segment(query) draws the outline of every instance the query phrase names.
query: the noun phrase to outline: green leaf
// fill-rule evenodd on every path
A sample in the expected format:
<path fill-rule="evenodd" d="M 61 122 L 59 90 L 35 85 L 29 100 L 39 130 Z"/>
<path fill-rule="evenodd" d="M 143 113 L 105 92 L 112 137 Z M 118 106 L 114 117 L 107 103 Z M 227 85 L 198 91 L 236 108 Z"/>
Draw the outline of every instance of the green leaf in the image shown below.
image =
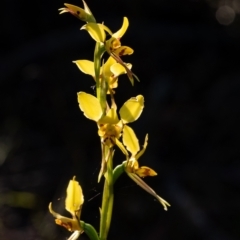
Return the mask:
<path fill-rule="evenodd" d="M 84 222 L 85 221 L 80 221 L 80 224 L 84 231 L 90 239 L 91 240 L 99 240 L 98 234 L 97 233 L 95 229 L 92 225 L 89 224 Z"/>
<path fill-rule="evenodd" d="M 127 162 L 123 162 L 123 163 L 115 167 L 115 169 L 113 171 L 113 185 L 115 182 L 120 176 L 124 171 L 125 173 L 125 163 Z"/>

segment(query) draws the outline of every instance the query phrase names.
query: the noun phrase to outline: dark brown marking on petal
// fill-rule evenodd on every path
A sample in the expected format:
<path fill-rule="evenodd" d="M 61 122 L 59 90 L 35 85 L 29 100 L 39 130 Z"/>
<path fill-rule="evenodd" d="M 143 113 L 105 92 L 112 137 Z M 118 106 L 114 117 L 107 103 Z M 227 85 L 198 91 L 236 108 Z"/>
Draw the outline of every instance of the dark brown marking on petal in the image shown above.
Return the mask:
<path fill-rule="evenodd" d="M 72 224 L 73 223 L 69 222 L 65 225 L 67 225 L 67 229 L 70 231 L 72 231 Z"/>
<path fill-rule="evenodd" d="M 78 11 L 76 12 L 70 9 L 65 9 L 74 16 L 78 18 L 79 19 L 81 19 L 80 12 Z"/>
<path fill-rule="evenodd" d="M 110 137 L 109 139 L 113 146 L 114 144 L 115 146 L 115 137 Z"/>
<path fill-rule="evenodd" d="M 150 171 L 150 169 L 143 169 L 142 176 L 141 177 L 143 178 L 147 176 L 151 176 Z"/>
<path fill-rule="evenodd" d="M 120 56 L 124 55 L 126 48 L 124 48 L 119 52 L 119 56 Z"/>
<path fill-rule="evenodd" d="M 69 231 L 72 231 L 72 223 L 70 222 L 64 223 L 62 220 L 58 219 L 57 219 L 55 220 L 56 224 L 57 224 L 65 228 Z"/>
<path fill-rule="evenodd" d="M 150 174 L 150 170 L 149 169 L 145 169 L 145 175 L 149 176 Z"/>

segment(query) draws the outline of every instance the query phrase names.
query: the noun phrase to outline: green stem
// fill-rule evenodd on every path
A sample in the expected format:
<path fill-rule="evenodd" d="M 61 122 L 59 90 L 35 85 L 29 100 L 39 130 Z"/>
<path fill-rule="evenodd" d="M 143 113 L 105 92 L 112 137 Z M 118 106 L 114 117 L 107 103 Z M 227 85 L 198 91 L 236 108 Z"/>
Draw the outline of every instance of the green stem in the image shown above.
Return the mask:
<path fill-rule="evenodd" d="M 102 54 L 104 53 L 105 49 L 104 45 L 98 42 L 97 42 L 95 46 L 94 55 L 94 67 L 95 71 L 96 89 L 97 97 L 100 102 L 101 108 L 102 106 L 103 113 L 105 113 L 106 107 L 106 89 L 107 87 L 105 81 L 102 81 L 104 80 L 100 78 L 101 60 Z"/>
<path fill-rule="evenodd" d="M 95 46 L 94 55 L 94 67 L 95 73 L 96 87 L 98 91 L 97 92 L 97 97 L 99 100 L 100 96 L 99 92 L 100 88 L 100 74 L 101 60 L 99 54 L 100 44 L 98 41 Z"/>
<path fill-rule="evenodd" d="M 109 230 L 111 222 L 113 205 L 114 196 L 113 189 L 113 166 L 112 162 L 113 158 L 113 151 L 112 149 L 108 149 L 108 151 L 111 151 L 109 157 L 109 159 L 107 161 L 107 171 L 105 174 L 105 180 L 103 193 L 102 204 L 101 212 L 100 229 L 100 240 L 106 240 Z"/>
<path fill-rule="evenodd" d="M 111 222 L 114 196 L 113 193 L 113 165 L 112 161 L 113 155 L 113 150 L 105 145 L 103 152 L 104 156 L 110 156 L 106 159 L 107 163 L 107 170 L 105 174 L 105 180 L 103 193 L 101 213 L 100 226 L 100 231 L 99 236 L 100 240 L 106 240 L 109 230 Z M 101 64 L 101 57 L 105 50 L 104 44 L 97 42 L 95 47 L 94 56 L 94 64 L 96 83 L 96 87 L 97 97 L 100 103 L 102 109 L 103 115 L 105 115 L 107 106 L 106 102 L 107 89 L 107 85 L 103 76 L 100 76 Z"/>

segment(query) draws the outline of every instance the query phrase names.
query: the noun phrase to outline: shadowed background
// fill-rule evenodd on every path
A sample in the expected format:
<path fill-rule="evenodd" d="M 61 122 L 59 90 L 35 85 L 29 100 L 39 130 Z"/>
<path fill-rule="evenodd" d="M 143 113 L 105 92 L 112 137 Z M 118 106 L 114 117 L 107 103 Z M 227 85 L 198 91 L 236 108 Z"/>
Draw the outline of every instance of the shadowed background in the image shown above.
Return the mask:
<path fill-rule="evenodd" d="M 221 1 L 217 0 L 163 0 L 133 1 L 88 0 L 87 3 L 98 21 L 103 22 L 113 31 L 119 30 L 123 16 L 128 16 L 130 23 L 129 29 L 122 39 L 122 44 L 130 46 L 135 50 L 134 55 L 125 57 L 123 61 L 133 63 L 133 70 L 141 80 L 132 87 L 126 76 L 119 78 L 120 87 L 117 91 L 116 99 L 119 107 L 131 97 L 142 93 L 145 97 L 145 108 L 141 117 L 136 123 L 131 124 L 142 145 L 146 133 L 149 133 L 149 147 L 140 160 L 141 164 L 151 167 L 159 173 L 157 177 L 144 179 L 157 193 L 173 205 L 166 213 L 161 205 L 124 175 L 117 182 L 115 188 L 115 202 L 109 239 L 170 240 L 235 240 L 240 238 L 240 192 L 239 136 L 240 70 L 239 65 L 240 43 L 240 0 Z M 69 14 L 59 16 L 57 9 L 63 7 L 63 2 L 59 0 L 46 1 L 12 0 L 2 0 L 1 7 L 0 92 L 0 240 L 64 240 L 71 234 L 67 230 L 55 225 L 53 217 L 48 213 L 48 204 L 52 201 L 54 210 L 64 215 L 68 215 L 64 208 L 65 191 L 69 180 L 75 174 L 82 186 L 85 198 L 82 214 L 82 220 L 92 223 L 98 230 L 102 183 L 97 184 L 97 178 L 100 166 L 100 147 L 96 124 L 86 119 L 79 109 L 76 97 L 78 90 L 94 94 L 94 80 L 79 71 L 71 61 L 81 59 L 93 59 L 94 42 L 86 32 L 78 29 L 84 24 Z M 124 160 L 122 154 L 116 150 L 115 165 Z M 68 3 L 82 6 L 81 1 L 74 0 Z M 84 233 L 80 239 L 88 239 Z"/>

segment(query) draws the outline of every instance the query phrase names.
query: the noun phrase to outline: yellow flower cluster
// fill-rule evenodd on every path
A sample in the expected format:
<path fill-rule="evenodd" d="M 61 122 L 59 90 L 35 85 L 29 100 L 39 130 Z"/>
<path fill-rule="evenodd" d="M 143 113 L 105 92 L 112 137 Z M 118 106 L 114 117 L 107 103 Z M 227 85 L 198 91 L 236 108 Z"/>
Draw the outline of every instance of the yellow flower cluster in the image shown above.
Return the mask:
<path fill-rule="evenodd" d="M 87 31 L 91 37 L 103 47 L 106 52 L 110 55 L 108 59 L 101 69 L 101 78 L 104 78 L 108 85 L 108 93 L 112 89 L 117 87 L 118 76 L 122 74 L 127 74 L 133 86 L 134 83 L 134 77 L 139 81 L 136 75 L 132 73 L 131 69 L 132 65 L 123 62 L 121 56 L 127 55 L 131 55 L 133 53 L 133 49 L 127 46 L 122 46 L 120 40 L 125 33 L 129 25 L 128 17 L 124 17 L 122 26 L 117 32 L 113 33 L 108 27 L 101 23 L 97 23 L 94 17 L 84 1 L 84 9 L 70 4 L 64 4 L 66 8 L 58 9 L 61 11 L 60 14 L 68 12 L 75 16 L 81 20 L 87 23 L 80 28 Z M 91 75 L 95 80 L 94 62 L 87 60 L 78 60 L 74 61 L 82 72 Z M 111 36 L 108 40 L 106 37 L 106 33 Z"/>
<path fill-rule="evenodd" d="M 70 4 L 63 4 L 66 6 L 60 9 L 60 14 L 68 12 L 87 23 L 80 28 L 86 30 L 96 42 L 97 50 L 96 56 L 99 57 L 98 62 L 101 62 L 104 52 L 107 52 L 109 56 L 106 62 L 102 61 L 102 66 L 98 65 L 95 58 L 93 62 L 88 60 L 79 60 L 73 61 L 82 72 L 93 77 L 100 88 L 101 95 L 94 96 L 84 92 L 78 92 L 77 97 L 80 109 L 87 118 L 96 122 L 98 130 L 98 134 L 101 140 L 102 152 L 102 164 L 98 179 L 99 182 L 101 178 L 107 171 L 107 164 L 109 157 L 113 156 L 115 145 L 124 153 L 126 159 L 122 164 L 127 175 L 146 191 L 150 194 L 157 198 L 166 211 L 170 204 L 156 194 L 156 192 L 145 183 L 142 178 L 148 176 L 155 176 L 158 174 L 152 169 L 145 166 L 139 166 L 139 159 L 145 152 L 148 142 L 148 135 L 146 135 L 144 144 L 142 149 L 140 150 L 139 142 L 133 129 L 128 124 L 137 120 L 140 116 L 144 107 L 144 98 L 141 94 L 131 98 L 125 102 L 118 112 L 114 97 L 115 90 L 118 86 L 118 79 L 120 75 L 127 74 L 133 86 L 134 82 L 134 78 L 138 80 L 135 74 L 131 71 L 132 65 L 129 63 L 124 63 L 121 57 L 125 55 L 129 55 L 133 53 L 133 49 L 127 46 L 122 46 L 120 40 L 125 33 L 129 25 L 128 19 L 124 16 L 122 26 L 118 31 L 114 33 L 106 26 L 102 23 L 97 23 L 87 4 L 83 0 L 84 9 Z M 67 195 L 65 205 L 66 210 L 71 213 L 72 219 L 64 217 L 53 211 L 50 202 L 49 208 L 50 212 L 56 219 L 56 223 L 74 232 L 68 240 L 77 239 L 83 230 L 80 224 L 80 217 L 81 207 L 84 201 L 81 187 L 74 177 L 69 183 L 67 190 Z M 108 101 L 106 93 L 109 96 L 111 105 Z"/>

